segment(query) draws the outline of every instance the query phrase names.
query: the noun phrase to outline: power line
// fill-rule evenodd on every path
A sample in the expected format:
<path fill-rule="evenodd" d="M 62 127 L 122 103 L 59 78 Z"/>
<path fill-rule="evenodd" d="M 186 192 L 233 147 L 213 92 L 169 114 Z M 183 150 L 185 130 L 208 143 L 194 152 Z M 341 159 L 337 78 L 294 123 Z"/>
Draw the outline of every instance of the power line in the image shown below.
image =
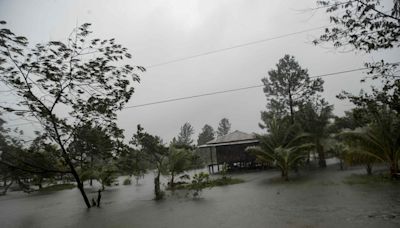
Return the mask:
<path fill-rule="evenodd" d="M 127 106 L 122 109 L 128 109 L 141 107 L 148 106 L 165 103 L 173 102 L 183 100 L 191 99 L 201 97 L 210 96 L 214 95 L 227 93 L 239 91 L 246 90 L 263 87 L 265 85 L 261 84 L 257 84 L 259 85 L 254 85 L 250 86 L 231 89 L 218 91 L 211 92 L 188 96 L 183 97 L 173 98 L 162 100 L 136 105 L 128 106 Z M 338 75 L 353 72 L 369 69 L 371 69 L 368 67 L 364 67 L 362 68 L 358 68 L 340 71 L 329 73 L 310 76 L 310 78 L 320 78 Z M 8 127 L 13 126 L 20 126 L 38 123 L 38 121 L 33 121 L 35 122 L 21 123 L 19 124 L 7 125 Z M 400 61 L 398 62 L 390 63 L 392 64 L 399 64 L 400 62 Z"/>
<path fill-rule="evenodd" d="M 22 123 L 12 124 L 8 125 L 7 123 L 7 127 L 12 127 L 21 126 L 28 125 L 39 124 L 39 122 L 37 121 L 30 121 L 32 122 Z"/>
<path fill-rule="evenodd" d="M 343 5 L 349 3 L 356 1 L 354 0 L 348 0 L 350 1 L 342 2 L 337 2 L 332 4 L 322 5 L 317 7 L 313 7 L 309 8 L 301 9 L 298 11 L 309 11 L 318 10 L 324 8 L 328 8 L 330 7 Z"/>
<path fill-rule="evenodd" d="M 245 90 L 262 87 L 265 85 L 255 85 L 251 86 L 232 89 L 219 91 L 212 92 L 194 95 L 176 98 L 167 99 L 158 101 L 141 104 L 137 105 L 127 106 L 124 109 L 134 108 L 153 105 L 157 104 L 166 103 L 183 100 L 196 98 L 201 97 L 214 95 L 219 94 L 234 92 L 238 91 Z M 311 76 L 309 77 L 312 78 L 318 78 L 327 77 L 331 76 L 336 75 L 353 72 L 369 69 L 368 67 L 363 67 L 365 68 L 359 68 L 347 70 L 336 72 L 329 73 Z"/>
<path fill-rule="evenodd" d="M 219 94 L 244 90 L 261 87 L 264 85 L 253 85 L 255 86 L 251 86 L 239 88 L 213 92 L 200 94 L 196 95 L 189 96 L 177 98 L 168 99 L 154 102 L 146 103 L 138 105 L 128 106 L 123 109 L 135 108 L 145 106 L 153 105 L 158 104 L 165 103 L 182 100 L 190 99 L 199 97 L 208 96 Z"/>
<path fill-rule="evenodd" d="M 290 33 L 285 34 L 254 41 L 240 44 L 232 46 L 225 48 L 217 49 L 210 51 L 205 52 L 198 54 L 193 55 L 179 58 L 166 61 L 150 65 L 146 67 L 148 69 L 157 67 L 169 64 L 183 61 L 200 57 L 230 50 L 238 48 L 240 48 L 257 44 L 265 42 L 279 39 L 296 35 L 329 27 L 332 25 L 326 25 L 324 26 L 317 27 Z"/>

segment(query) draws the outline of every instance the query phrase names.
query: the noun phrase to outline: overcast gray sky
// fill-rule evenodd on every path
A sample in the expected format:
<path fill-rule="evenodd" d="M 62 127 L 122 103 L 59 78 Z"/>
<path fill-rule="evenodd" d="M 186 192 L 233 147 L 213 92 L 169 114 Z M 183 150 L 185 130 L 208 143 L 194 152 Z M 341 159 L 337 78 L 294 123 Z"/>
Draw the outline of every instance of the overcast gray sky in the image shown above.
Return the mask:
<path fill-rule="evenodd" d="M 91 1 L 73 0 L 69 1 L 53 0 L 0 0 L 0 19 L 8 21 L 8 27 L 17 34 L 27 36 L 32 44 L 52 40 L 64 40 L 76 25 L 88 22 L 93 24 L 94 36 L 101 38 L 114 38 L 129 49 L 133 55 L 133 64 L 147 66 L 179 58 L 295 32 L 330 24 L 325 10 L 307 11 L 303 10 L 312 7 L 316 7 L 316 0 L 167 0 L 140 1 L 136 0 Z M 302 67 L 309 69 L 310 76 L 363 67 L 363 62 L 383 59 L 390 62 L 400 61 L 399 50 L 369 53 L 341 52 L 329 48 L 311 45 L 311 41 L 321 33 L 323 29 L 209 55 L 151 68 L 141 75 L 141 83 L 135 86 L 137 90 L 128 105 L 135 105 L 167 99 L 261 84 L 261 80 L 285 53 L 294 55 Z M 265 109 L 266 102 L 262 87 L 248 90 L 123 110 L 118 116 L 118 125 L 124 129 L 128 139 L 136 129 L 136 125 L 141 124 L 148 132 L 161 136 L 166 143 L 178 134 L 180 126 L 189 121 L 195 128 L 194 141 L 204 124 L 209 124 L 216 128 L 220 119 L 226 117 L 232 122 L 232 130 L 240 130 L 246 132 L 262 132 L 258 126 L 260 119 L 260 111 Z M 335 106 L 335 114 L 340 115 L 352 106 L 347 102 L 338 100 L 334 97 L 342 90 L 358 93 L 361 88 L 367 88 L 369 84 L 360 84 L 359 80 L 366 75 L 362 72 L 354 72 L 324 78 L 324 97 Z M 28 125 L 20 127 L 27 132 L 41 128 Z M 9 116 L 9 124 L 24 123 L 24 120 L 14 120 Z M 3 95 L 2 100 L 11 98 Z"/>

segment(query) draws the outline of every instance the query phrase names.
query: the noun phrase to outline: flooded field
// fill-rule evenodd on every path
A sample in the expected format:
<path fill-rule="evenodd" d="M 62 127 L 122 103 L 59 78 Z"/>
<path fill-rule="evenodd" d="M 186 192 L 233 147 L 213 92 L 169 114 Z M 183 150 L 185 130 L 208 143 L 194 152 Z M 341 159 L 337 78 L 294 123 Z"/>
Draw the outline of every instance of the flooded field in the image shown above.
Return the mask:
<path fill-rule="evenodd" d="M 268 171 L 236 174 L 232 175 L 244 179 L 246 182 L 240 184 L 203 190 L 202 199 L 194 200 L 182 192 L 168 193 L 167 199 L 159 202 L 153 201 L 153 185 L 152 174 L 148 174 L 138 185 L 133 184 L 129 186 L 122 185 L 107 189 L 103 194 L 102 207 L 87 210 L 77 189 L 67 190 L 45 194 L 41 193 L 25 194 L 14 192 L 0 198 L 0 213 L 1 227 L 400 227 L 400 185 L 387 183 L 370 185 L 366 184 L 347 184 L 343 182 L 344 178 L 354 173 L 364 173 L 364 169 L 355 169 L 344 171 L 338 171 L 336 166 L 331 166 L 326 170 L 320 171 L 316 170 L 310 173 L 303 172 L 287 184 L 275 179 L 280 174 L 276 171 Z M 95 196 L 94 188 L 91 193 L 90 198 Z"/>

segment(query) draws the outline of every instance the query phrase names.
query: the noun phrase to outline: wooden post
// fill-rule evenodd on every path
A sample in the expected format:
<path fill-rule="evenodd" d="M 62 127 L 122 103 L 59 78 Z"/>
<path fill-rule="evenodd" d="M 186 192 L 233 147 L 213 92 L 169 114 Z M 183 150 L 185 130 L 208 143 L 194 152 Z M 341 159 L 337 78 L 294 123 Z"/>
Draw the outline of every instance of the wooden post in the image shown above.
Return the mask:
<path fill-rule="evenodd" d="M 213 160 L 212 151 L 212 147 L 209 147 L 210 153 L 211 164 L 213 164 Z"/>

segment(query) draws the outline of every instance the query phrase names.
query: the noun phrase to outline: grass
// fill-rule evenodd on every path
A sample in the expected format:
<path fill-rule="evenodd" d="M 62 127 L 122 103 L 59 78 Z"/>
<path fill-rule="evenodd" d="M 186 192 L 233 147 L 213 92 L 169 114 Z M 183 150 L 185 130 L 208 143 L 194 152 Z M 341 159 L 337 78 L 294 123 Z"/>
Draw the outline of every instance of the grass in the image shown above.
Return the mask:
<path fill-rule="evenodd" d="M 57 191 L 69 189 L 75 188 L 75 185 L 73 184 L 56 184 L 58 185 L 53 185 L 45 187 L 39 190 L 41 192 L 46 192 Z"/>
<path fill-rule="evenodd" d="M 395 180 L 392 180 L 389 175 L 380 174 L 376 175 L 355 174 L 353 174 L 344 178 L 343 183 L 351 185 L 362 184 L 386 184 L 391 183 L 395 184 L 399 184 L 400 182 Z"/>
<path fill-rule="evenodd" d="M 237 184 L 242 183 L 245 181 L 243 180 L 238 178 L 234 178 L 226 177 L 227 178 L 222 178 L 214 179 L 209 181 L 211 187 L 212 186 L 221 186 Z"/>
<path fill-rule="evenodd" d="M 227 178 L 223 178 L 211 179 L 204 185 L 204 188 L 211 188 L 217 186 L 223 186 L 237 184 L 245 182 L 244 180 L 237 178 L 225 177 Z M 192 185 L 191 183 L 179 182 L 181 183 L 176 183 L 174 189 L 177 190 L 185 189 L 188 190 L 192 189 Z M 171 190 L 169 187 L 168 190 Z"/>

